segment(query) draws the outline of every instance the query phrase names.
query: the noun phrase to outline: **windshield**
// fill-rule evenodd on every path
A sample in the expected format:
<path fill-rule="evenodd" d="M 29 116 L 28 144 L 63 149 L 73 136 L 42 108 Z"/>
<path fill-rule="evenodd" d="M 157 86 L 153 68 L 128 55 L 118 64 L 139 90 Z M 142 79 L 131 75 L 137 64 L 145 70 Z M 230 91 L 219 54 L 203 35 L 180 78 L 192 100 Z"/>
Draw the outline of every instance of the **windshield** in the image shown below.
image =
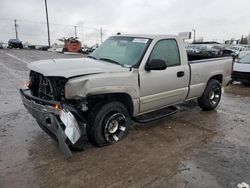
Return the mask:
<path fill-rule="evenodd" d="M 133 66 L 139 63 L 142 57 L 151 41 L 150 39 L 144 38 L 127 37 L 121 36 L 114 36 L 109 38 L 104 42 L 95 51 L 91 53 L 89 57 L 92 58 L 105 61 L 112 63 L 119 64 L 123 66 L 125 65 L 132 66 Z"/>
<path fill-rule="evenodd" d="M 250 64 L 250 55 L 247 55 L 245 56 L 239 60 L 239 63 Z"/>

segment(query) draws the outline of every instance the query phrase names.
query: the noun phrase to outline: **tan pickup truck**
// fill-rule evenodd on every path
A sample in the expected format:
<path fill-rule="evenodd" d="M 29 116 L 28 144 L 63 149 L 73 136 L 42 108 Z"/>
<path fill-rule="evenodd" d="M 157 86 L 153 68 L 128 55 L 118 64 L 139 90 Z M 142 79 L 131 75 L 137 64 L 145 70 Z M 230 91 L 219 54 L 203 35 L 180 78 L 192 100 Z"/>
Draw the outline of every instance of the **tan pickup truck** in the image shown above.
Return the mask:
<path fill-rule="evenodd" d="M 81 147 L 86 137 L 95 145 L 100 146 L 116 143 L 126 135 L 131 119 L 140 122 L 146 122 L 161 118 L 176 112 L 174 105 L 188 100 L 197 99 L 200 107 L 204 110 L 213 110 L 219 104 L 221 96 L 221 88 L 230 82 L 232 67 L 232 58 L 228 57 L 212 59 L 189 61 L 186 52 L 182 38 L 171 35 L 118 35 L 110 37 L 97 49 L 87 57 L 76 59 L 53 59 L 34 62 L 28 65 L 30 72 L 30 80 L 27 84 L 28 89 L 20 89 L 21 97 L 24 105 L 37 121 L 40 127 L 56 140 L 66 157 L 72 156 L 69 147 Z M 167 109 L 164 114 L 158 109 Z M 159 111 L 159 115 L 156 115 L 155 111 Z"/>

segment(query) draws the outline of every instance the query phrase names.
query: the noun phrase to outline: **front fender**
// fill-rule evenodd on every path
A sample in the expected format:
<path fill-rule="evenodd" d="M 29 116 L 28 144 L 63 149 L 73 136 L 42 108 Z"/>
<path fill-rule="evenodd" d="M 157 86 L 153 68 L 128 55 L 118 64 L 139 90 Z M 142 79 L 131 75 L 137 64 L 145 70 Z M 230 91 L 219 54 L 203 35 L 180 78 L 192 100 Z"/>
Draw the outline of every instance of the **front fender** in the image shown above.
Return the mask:
<path fill-rule="evenodd" d="M 65 87 L 65 98 L 68 99 L 79 99 L 84 98 L 88 96 L 101 94 L 114 93 L 125 93 L 131 96 L 132 99 L 138 99 L 139 97 L 138 75 L 138 71 L 132 71 L 128 72 L 112 73 L 107 73 L 92 75 L 84 76 L 70 79 L 66 84 Z"/>

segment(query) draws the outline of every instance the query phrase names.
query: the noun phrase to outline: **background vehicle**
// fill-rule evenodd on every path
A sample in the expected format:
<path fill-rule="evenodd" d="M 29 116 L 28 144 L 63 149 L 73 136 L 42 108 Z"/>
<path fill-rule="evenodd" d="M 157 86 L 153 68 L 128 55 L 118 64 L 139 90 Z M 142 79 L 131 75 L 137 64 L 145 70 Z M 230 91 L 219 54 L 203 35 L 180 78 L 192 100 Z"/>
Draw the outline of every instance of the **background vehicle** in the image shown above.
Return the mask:
<path fill-rule="evenodd" d="M 88 54 L 92 53 L 93 51 L 99 47 L 99 44 L 96 44 L 90 47 L 87 47 L 82 50 L 83 53 Z"/>
<path fill-rule="evenodd" d="M 244 45 L 240 52 L 238 54 L 238 58 L 241 58 L 249 54 L 250 54 L 250 46 L 248 45 Z"/>
<path fill-rule="evenodd" d="M 237 58 L 241 58 L 245 56 L 246 55 L 250 54 L 250 46 L 248 45 L 237 45 L 235 46 L 231 46 L 230 48 L 234 53 L 236 55 L 233 55 Z"/>
<path fill-rule="evenodd" d="M 1 41 L 0 43 L 0 49 L 4 48 L 3 47 L 3 43 Z"/>
<path fill-rule="evenodd" d="M 234 64 L 232 77 L 233 81 L 240 81 L 244 84 L 246 85 L 250 85 L 250 54 L 248 55 L 247 55 L 235 62 Z"/>
<path fill-rule="evenodd" d="M 23 47 L 23 45 L 21 41 L 17 39 L 10 39 L 8 42 L 8 48 L 18 48 L 22 49 Z"/>
<path fill-rule="evenodd" d="M 21 95 L 24 105 L 46 132 L 58 141 L 59 145 L 66 156 L 71 155 L 68 145 L 75 147 L 82 143 L 83 137 L 87 134 L 88 139 L 95 145 L 100 146 L 116 143 L 126 135 L 131 119 L 140 122 L 147 122 L 167 116 L 176 112 L 176 108 L 165 108 L 187 100 L 198 99 L 199 106 L 204 110 L 213 110 L 219 104 L 221 96 L 221 87 L 226 86 L 231 78 L 232 58 L 219 58 L 206 60 L 188 61 L 187 55 L 182 38 L 172 35 L 159 36 L 143 35 L 117 35 L 109 38 L 98 48 L 86 58 L 76 59 L 61 59 L 45 60 L 29 64 L 30 74 L 30 81 L 27 85 L 29 89 L 20 90 Z M 160 113 L 152 113 L 162 109 L 168 109 Z"/>
<path fill-rule="evenodd" d="M 235 53 L 238 55 L 240 51 L 242 51 L 244 47 L 239 45 L 235 45 L 237 46 L 231 46 L 230 49 Z"/>
<path fill-rule="evenodd" d="M 201 43 L 196 43 L 190 44 L 186 46 L 187 52 L 189 59 L 190 60 L 207 59 L 221 57 L 230 56 L 234 56 L 234 51 L 230 49 L 226 48 L 226 47 L 219 43 L 213 42 L 199 42 Z"/>
<path fill-rule="evenodd" d="M 77 39 L 79 38 L 69 37 L 71 38 L 66 38 L 68 39 L 64 38 L 58 40 L 64 42 L 64 46 L 62 52 L 81 52 L 81 42 Z"/>

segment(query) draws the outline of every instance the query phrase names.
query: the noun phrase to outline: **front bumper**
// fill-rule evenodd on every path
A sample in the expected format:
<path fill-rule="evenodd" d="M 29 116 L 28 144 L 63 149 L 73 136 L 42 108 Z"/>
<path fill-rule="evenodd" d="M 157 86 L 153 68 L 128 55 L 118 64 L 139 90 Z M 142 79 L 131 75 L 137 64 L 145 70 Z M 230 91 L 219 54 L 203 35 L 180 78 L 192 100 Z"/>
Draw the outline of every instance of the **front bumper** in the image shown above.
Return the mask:
<path fill-rule="evenodd" d="M 58 101 L 50 101 L 42 99 L 32 96 L 29 89 L 20 89 L 20 93 L 22 101 L 24 105 L 28 111 L 37 121 L 40 127 L 49 135 L 55 140 L 59 143 L 59 146 L 65 157 L 68 158 L 72 156 L 72 153 L 70 149 L 71 146 L 79 148 L 82 148 L 83 143 L 86 141 L 86 122 L 81 113 L 76 107 L 69 104 L 57 102 Z M 69 139 L 65 133 L 65 126 L 61 120 L 59 116 L 62 109 L 72 113 L 77 121 L 79 129 L 80 137 L 76 143 L 72 143 Z M 56 108 L 59 104 L 62 108 Z"/>
<path fill-rule="evenodd" d="M 250 73 L 248 72 L 243 72 L 233 71 L 232 76 L 232 80 L 239 81 L 246 83 L 250 83 Z"/>

